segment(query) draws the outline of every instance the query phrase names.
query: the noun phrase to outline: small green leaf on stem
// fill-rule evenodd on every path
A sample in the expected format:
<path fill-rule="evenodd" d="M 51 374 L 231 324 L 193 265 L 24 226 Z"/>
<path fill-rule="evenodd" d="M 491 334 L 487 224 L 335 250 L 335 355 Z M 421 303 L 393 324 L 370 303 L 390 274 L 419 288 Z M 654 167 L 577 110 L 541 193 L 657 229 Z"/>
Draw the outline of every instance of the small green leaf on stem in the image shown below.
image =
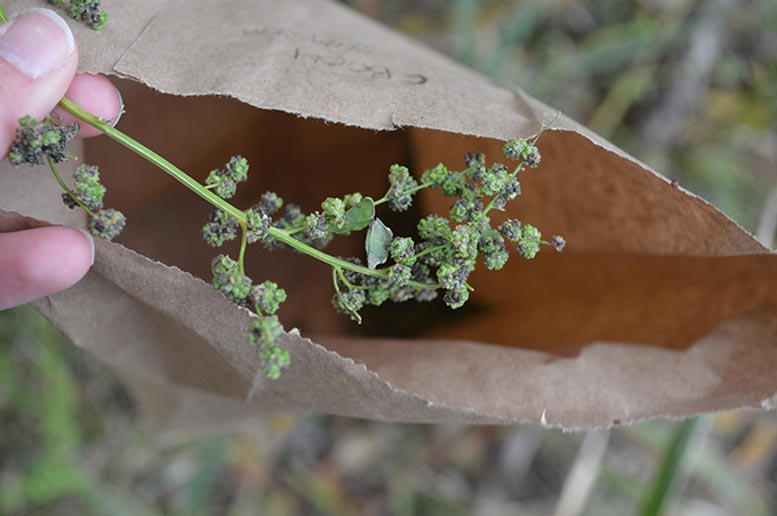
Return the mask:
<path fill-rule="evenodd" d="M 386 262 L 389 256 L 389 247 L 393 237 L 393 233 L 379 218 L 375 218 L 370 225 L 366 236 L 365 247 L 367 254 L 368 267 L 374 270 L 377 266 Z"/>
<path fill-rule="evenodd" d="M 364 229 L 369 226 L 375 216 L 375 204 L 372 198 L 365 197 L 355 205 L 346 211 L 344 216 L 345 222 L 343 226 L 336 231 L 340 234 L 346 234 L 355 231 L 359 231 Z"/>

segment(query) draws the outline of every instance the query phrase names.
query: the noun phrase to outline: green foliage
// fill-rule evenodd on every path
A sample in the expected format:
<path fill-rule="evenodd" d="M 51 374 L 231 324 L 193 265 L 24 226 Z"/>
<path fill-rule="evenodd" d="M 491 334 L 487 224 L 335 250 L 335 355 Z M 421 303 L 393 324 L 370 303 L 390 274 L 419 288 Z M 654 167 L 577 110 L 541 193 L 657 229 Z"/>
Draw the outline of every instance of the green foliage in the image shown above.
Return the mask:
<path fill-rule="evenodd" d="M 4 403 L 0 404 L 0 421 L 15 420 L 24 421 L 30 431 L 36 432 L 36 447 L 28 449 L 21 462 L 3 464 L 4 473 L 9 480 L 0 491 L 0 513 L 9 514 L 39 506 L 45 506 L 64 496 L 82 494 L 88 491 L 89 483 L 84 473 L 75 465 L 74 451 L 81 438 L 76 417 L 78 387 L 53 344 L 57 334 L 44 320 L 30 311 L 20 309 L 14 312 L 20 324 L 0 328 L 0 393 L 8 393 Z M 34 346 L 34 353 L 26 360 L 19 361 L 24 355 L 9 353 L 15 340 L 26 336 L 25 346 Z M 0 435 L 0 457 L 10 450 L 2 451 L 4 438 Z M 30 379 L 38 379 L 39 383 L 31 384 Z"/>
<path fill-rule="evenodd" d="M 379 218 L 375 218 L 370 225 L 366 235 L 365 244 L 365 248 L 367 256 L 367 261 L 369 269 L 374 269 L 378 266 L 386 262 L 389 256 L 389 246 L 392 241 L 393 233 Z"/>
<path fill-rule="evenodd" d="M 664 451 L 664 455 L 660 465 L 654 477 L 651 489 L 646 491 L 639 512 L 640 516 L 660 516 L 663 512 L 663 508 L 682 466 L 683 460 L 699 422 L 699 418 L 691 418 L 677 425 L 675 432 Z"/>
<path fill-rule="evenodd" d="M 372 198 L 367 197 L 363 197 L 359 193 L 345 196 L 345 205 L 351 207 L 345 212 L 344 223 L 338 230 L 338 234 L 347 234 L 355 231 L 359 231 L 369 226 L 375 215 L 375 204 Z"/>

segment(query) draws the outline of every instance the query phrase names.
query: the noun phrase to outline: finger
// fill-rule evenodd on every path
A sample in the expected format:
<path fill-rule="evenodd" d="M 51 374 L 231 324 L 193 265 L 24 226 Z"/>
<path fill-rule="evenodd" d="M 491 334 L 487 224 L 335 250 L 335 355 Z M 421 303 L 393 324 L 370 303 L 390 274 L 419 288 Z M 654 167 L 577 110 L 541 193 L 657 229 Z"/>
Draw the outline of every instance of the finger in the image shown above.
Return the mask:
<path fill-rule="evenodd" d="M 79 73 L 74 78 L 66 93 L 67 97 L 79 106 L 92 113 L 106 120 L 115 126 L 121 116 L 123 105 L 119 91 L 108 78 L 101 74 Z M 58 105 L 52 112 L 52 116 L 64 124 L 68 124 L 78 120 Z M 81 128 L 78 134 L 79 137 L 91 137 L 101 134 L 99 130 L 79 121 Z"/>
<path fill-rule="evenodd" d="M 27 11 L 0 26 L 0 157 L 5 156 L 15 136 L 18 119 L 27 115 L 41 120 L 51 111 L 69 87 L 76 70 L 78 54 L 72 33 L 64 20 L 51 10 L 35 8 Z"/>
<path fill-rule="evenodd" d="M 65 227 L 45 227 L 29 230 L 0 234 L 0 310 L 23 304 L 70 287 L 79 281 L 86 273 L 93 262 L 94 252 L 94 243 L 91 236 L 79 230 Z"/>

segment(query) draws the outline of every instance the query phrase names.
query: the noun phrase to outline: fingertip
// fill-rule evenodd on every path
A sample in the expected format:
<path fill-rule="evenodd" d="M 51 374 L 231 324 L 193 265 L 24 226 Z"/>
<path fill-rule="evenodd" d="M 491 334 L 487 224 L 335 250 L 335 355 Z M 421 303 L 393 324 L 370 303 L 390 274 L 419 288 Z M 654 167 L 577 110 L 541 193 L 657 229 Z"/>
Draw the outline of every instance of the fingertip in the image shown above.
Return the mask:
<path fill-rule="evenodd" d="M 0 309 L 23 304 L 31 301 L 71 287 L 83 278 L 91 266 L 93 258 L 93 242 L 79 230 L 66 227 L 46 227 L 0 235 Z"/>
<path fill-rule="evenodd" d="M 74 78 L 65 96 L 84 109 L 110 122 L 115 126 L 123 111 L 123 104 L 120 92 L 104 74 L 78 73 Z M 52 116 L 63 123 L 68 124 L 78 120 L 75 117 L 58 105 L 52 112 Z M 99 130 L 79 121 L 81 128 L 77 137 L 92 137 L 101 134 Z"/>
<path fill-rule="evenodd" d="M 66 289 L 78 282 L 88 271 L 92 263 L 92 245 L 81 231 L 67 227 L 48 227 L 30 230 L 28 245 L 30 249 L 28 262 L 24 270 L 24 274 L 30 285 L 35 285 L 43 291 L 48 290 L 47 294 Z"/>

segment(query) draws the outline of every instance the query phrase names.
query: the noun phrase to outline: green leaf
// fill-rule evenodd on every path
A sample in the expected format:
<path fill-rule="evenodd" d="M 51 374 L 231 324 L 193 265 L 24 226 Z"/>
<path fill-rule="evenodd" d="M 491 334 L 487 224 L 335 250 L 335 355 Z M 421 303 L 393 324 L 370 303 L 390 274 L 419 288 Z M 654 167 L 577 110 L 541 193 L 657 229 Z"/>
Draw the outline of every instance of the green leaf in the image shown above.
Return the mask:
<path fill-rule="evenodd" d="M 393 233 L 379 218 L 375 218 L 370 225 L 366 235 L 365 246 L 367 254 L 367 260 L 369 268 L 374 269 L 379 265 L 385 263 L 389 256 L 389 246 L 393 238 Z"/>
<path fill-rule="evenodd" d="M 700 417 L 695 417 L 678 424 L 675 432 L 667 446 L 660 466 L 654 477 L 652 486 L 646 492 L 639 511 L 640 516 L 660 516 L 663 512 L 664 506 L 670 495 L 672 488 L 679 484 L 678 477 L 681 477 L 681 468 L 685 455 L 688 450 Z"/>
<path fill-rule="evenodd" d="M 364 197 L 361 201 L 351 208 L 346 211 L 344 216 L 345 222 L 343 226 L 336 231 L 337 234 L 344 235 L 354 231 L 358 231 L 363 229 L 370 225 L 375 215 L 375 205 L 372 198 Z"/>

